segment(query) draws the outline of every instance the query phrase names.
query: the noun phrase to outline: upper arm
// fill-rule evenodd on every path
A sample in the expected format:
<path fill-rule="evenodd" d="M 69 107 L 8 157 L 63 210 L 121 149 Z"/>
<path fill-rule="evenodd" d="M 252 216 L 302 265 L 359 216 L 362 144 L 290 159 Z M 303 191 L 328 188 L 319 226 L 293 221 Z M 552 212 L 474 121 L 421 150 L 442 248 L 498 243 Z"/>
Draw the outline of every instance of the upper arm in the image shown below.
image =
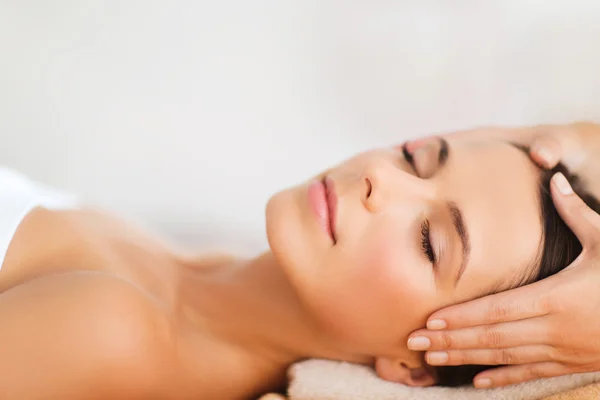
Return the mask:
<path fill-rule="evenodd" d="M 40 399 L 45 398 L 108 398 L 117 399 L 156 398 L 167 380 L 162 371 L 173 371 L 169 324 L 161 311 L 145 293 L 126 282 L 105 274 L 81 272 L 40 278 L 13 288 L 0 295 L 0 398 Z"/>

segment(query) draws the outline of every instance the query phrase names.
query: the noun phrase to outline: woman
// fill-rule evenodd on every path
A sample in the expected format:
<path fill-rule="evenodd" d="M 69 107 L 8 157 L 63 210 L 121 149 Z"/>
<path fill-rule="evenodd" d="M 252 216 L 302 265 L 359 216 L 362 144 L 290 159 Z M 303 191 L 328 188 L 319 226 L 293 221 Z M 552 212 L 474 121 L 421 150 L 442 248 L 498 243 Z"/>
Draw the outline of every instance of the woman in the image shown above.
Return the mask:
<path fill-rule="evenodd" d="M 539 170 L 519 147 L 497 140 L 434 138 L 425 142 L 362 153 L 304 184 L 275 194 L 267 204 L 266 219 L 270 250 L 252 260 L 237 260 L 230 257 L 192 258 L 180 254 L 122 222 L 92 210 L 34 207 L 18 224 L 0 271 L 0 319 L 7 328 L 0 331 L 0 395 L 4 398 L 165 398 L 246 399 L 285 385 L 285 369 L 302 358 L 319 357 L 373 365 L 383 378 L 414 385 L 431 385 L 448 374 L 428 368 L 421 353 L 409 351 L 405 342 L 411 332 L 423 326 L 429 314 L 442 307 L 521 285 L 566 267 L 581 247 L 553 209 L 547 193 L 550 174 Z M 566 246 L 572 250 L 554 263 L 556 246 Z"/>

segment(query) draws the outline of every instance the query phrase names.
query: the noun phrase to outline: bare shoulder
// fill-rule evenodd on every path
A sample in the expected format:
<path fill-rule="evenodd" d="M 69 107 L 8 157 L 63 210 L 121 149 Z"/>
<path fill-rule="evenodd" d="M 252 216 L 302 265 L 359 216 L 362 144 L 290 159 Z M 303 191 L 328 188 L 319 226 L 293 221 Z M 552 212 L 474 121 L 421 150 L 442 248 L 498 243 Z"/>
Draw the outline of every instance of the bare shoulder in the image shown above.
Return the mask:
<path fill-rule="evenodd" d="M 44 276 L 12 288 L 0 294 L 0 319 L 2 325 L 11 328 L 0 330 L 0 343 L 4 349 L 0 363 L 0 392 L 3 398 L 80 398 L 84 394 L 90 398 L 156 398 L 158 394 L 170 390 L 169 385 L 176 381 L 176 370 L 174 352 L 174 337 L 168 316 L 160 304 L 142 290 L 126 281 L 102 272 L 76 272 L 64 274 Z"/>

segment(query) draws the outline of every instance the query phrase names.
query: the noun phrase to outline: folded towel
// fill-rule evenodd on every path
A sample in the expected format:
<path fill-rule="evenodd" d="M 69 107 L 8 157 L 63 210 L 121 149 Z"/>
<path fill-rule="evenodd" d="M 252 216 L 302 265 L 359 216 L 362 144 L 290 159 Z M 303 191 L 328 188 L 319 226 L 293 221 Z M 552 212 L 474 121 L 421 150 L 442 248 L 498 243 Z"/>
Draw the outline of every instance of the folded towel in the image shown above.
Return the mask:
<path fill-rule="evenodd" d="M 464 400 L 524 400 L 539 399 L 561 392 L 566 396 L 571 396 L 566 392 L 574 388 L 579 388 L 583 391 L 574 395 L 579 397 L 557 397 L 550 400 L 587 399 L 584 395 L 600 393 L 600 385 L 593 385 L 583 388 L 593 382 L 600 381 L 600 373 L 577 374 L 538 380 L 496 389 L 475 389 L 471 386 L 457 388 L 439 387 L 415 388 L 389 382 L 379 379 L 371 368 L 363 366 L 341 362 L 312 359 L 293 365 L 289 371 L 291 383 L 287 393 L 291 400 L 407 400 L 459 399 Z"/>
<path fill-rule="evenodd" d="M 600 399 L 600 383 L 594 383 L 585 386 L 573 389 L 550 396 L 543 399 L 544 400 L 596 400 Z"/>

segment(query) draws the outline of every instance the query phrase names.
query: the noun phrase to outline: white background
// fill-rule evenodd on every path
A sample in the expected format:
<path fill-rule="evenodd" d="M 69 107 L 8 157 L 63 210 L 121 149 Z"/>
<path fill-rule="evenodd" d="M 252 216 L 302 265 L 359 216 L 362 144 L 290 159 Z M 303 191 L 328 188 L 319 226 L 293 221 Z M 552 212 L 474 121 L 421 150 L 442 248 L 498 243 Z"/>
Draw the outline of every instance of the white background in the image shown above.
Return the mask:
<path fill-rule="evenodd" d="M 265 247 L 263 211 L 269 195 L 281 188 L 292 185 L 364 148 L 397 142 L 428 133 L 489 124 L 528 124 L 600 118 L 600 1 L 594 0 L 397 0 L 204 0 L 198 1 L 0 0 L 0 163 L 14 167 L 43 182 L 82 194 L 85 198 L 144 223 L 171 236 L 202 247 L 229 241 L 252 251 Z"/>

